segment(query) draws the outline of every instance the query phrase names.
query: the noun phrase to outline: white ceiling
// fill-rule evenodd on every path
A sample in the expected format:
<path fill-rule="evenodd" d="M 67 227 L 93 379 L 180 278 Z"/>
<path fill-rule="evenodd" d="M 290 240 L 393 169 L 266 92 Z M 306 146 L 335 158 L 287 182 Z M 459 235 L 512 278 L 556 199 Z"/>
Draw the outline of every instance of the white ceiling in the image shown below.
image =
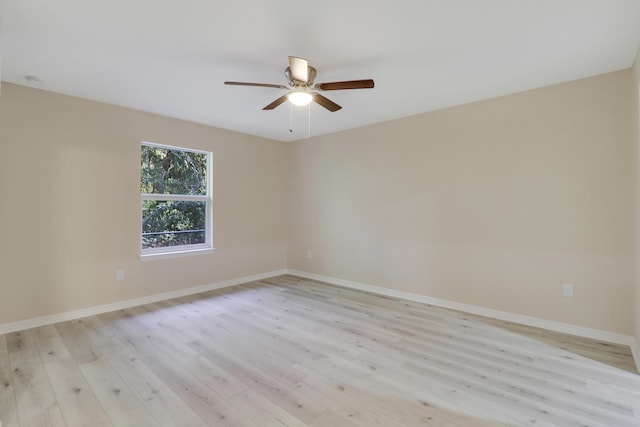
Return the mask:
<path fill-rule="evenodd" d="M 289 54 L 306 58 L 318 70 L 317 82 L 374 78 L 375 89 L 326 92 L 322 93 L 344 107 L 333 114 L 314 104 L 310 111 L 310 134 L 314 136 L 631 67 L 640 42 L 640 0 L 250 0 L 217 1 L 211 0 L 3 0 L 0 33 L 2 40 L 2 80 L 22 85 L 34 85 L 25 79 L 26 74 L 40 77 L 42 89 L 137 109 L 283 141 L 307 137 L 309 113 L 306 106 L 293 109 L 294 132 L 290 132 L 291 108 L 287 102 L 271 112 L 260 109 L 285 92 L 279 89 L 225 86 L 224 80 L 285 84 L 284 72 Z"/>

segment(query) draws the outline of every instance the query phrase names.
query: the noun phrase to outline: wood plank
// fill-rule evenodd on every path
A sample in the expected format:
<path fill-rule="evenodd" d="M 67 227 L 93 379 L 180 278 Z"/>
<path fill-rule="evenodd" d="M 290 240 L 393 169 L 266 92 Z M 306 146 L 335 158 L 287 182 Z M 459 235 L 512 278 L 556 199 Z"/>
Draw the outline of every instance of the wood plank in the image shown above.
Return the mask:
<path fill-rule="evenodd" d="M 28 330 L 11 334 L 10 345 L 12 350 L 9 354 L 9 359 L 11 374 L 11 379 L 16 397 L 16 404 L 19 422 L 22 427 L 53 426 L 66 426 L 64 420 L 48 376 L 36 346 L 32 331 Z"/>
<path fill-rule="evenodd" d="M 57 332 L 61 338 L 69 352 L 77 364 L 89 363 L 99 358 L 99 351 L 98 346 L 91 340 L 86 338 L 83 331 L 82 319 L 55 324 L 55 327 Z"/>
<path fill-rule="evenodd" d="M 131 427 L 154 427 L 160 424 L 159 420 L 152 415 L 137 397 L 126 383 L 108 361 L 103 358 L 99 358 L 91 362 L 80 365 L 80 369 L 85 379 L 114 426 Z"/>
<path fill-rule="evenodd" d="M 248 387 L 257 392 L 302 421 L 308 423 L 321 414 L 325 408 L 313 400 L 300 395 L 295 388 L 289 387 L 277 380 L 275 376 L 262 370 L 251 363 L 244 360 L 240 355 L 228 347 L 219 346 L 212 341 L 202 340 L 189 344 L 205 358 L 211 361 L 242 382 Z"/>
<path fill-rule="evenodd" d="M 151 371 L 182 399 L 185 404 L 200 417 L 211 424 L 222 427 L 240 426 L 257 427 L 249 418 L 240 412 L 215 391 L 197 377 L 185 370 L 182 365 L 165 353 L 162 347 L 155 344 L 151 341 L 142 339 L 137 341 L 127 340 L 125 346 L 137 354 Z"/>
<path fill-rule="evenodd" d="M 47 361 L 49 362 L 44 364 L 61 411 L 68 427 L 93 426 L 113 426 L 108 416 L 84 378 L 79 367 L 73 359 Z"/>
<path fill-rule="evenodd" d="M 8 353 L 6 339 L 5 335 L 0 335 L 0 421 L 4 427 L 21 427 L 18 418 L 18 413 L 14 391 L 15 387 L 11 375 L 11 370 Z"/>
<path fill-rule="evenodd" d="M 150 413 L 154 415 L 158 426 L 167 427 L 199 427 L 206 423 L 194 412 L 160 379 L 150 369 L 136 354 L 123 347 L 114 345 L 103 350 L 104 355 Z"/>
<path fill-rule="evenodd" d="M 13 371 L 12 380 L 17 398 L 17 408 L 20 425 L 24 427 L 53 426 L 59 427 L 66 425 L 49 381 L 47 374 L 43 365 L 28 359 L 14 358 L 12 365 Z"/>
<path fill-rule="evenodd" d="M 59 335 L 55 325 L 49 325 L 37 328 L 31 330 L 41 360 L 45 363 L 50 360 L 67 359 L 71 357 L 71 355 L 67 347 L 62 339 Z"/>
<path fill-rule="evenodd" d="M 395 426 L 416 426 L 427 425 L 431 427 L 455 427 L 466 424 L 453 423 L 448 419 L 452 416 L 443 417 L 443 410 L 420 402 L 397 398 L 388 394 L 377 393 L 369 388 L 369 384 L 357 383 L 326 375 L 319 371 L 317 375 L 306 379 L 305 383 L 324 391 L 325 395 L 332 394 L 337 395 L 338 403 L 331 403 L 328 408 L 357 424 L 365 426 L 378 425 L 390 427 Z M 476 427 L 496 427 L 496 423 L 489 424 L 485 421 L 469 425 Z M 458 414 L 452 418 L 458 420 L 469 421 Z"/>
<path fill-rule="evenodd" d="M 84 318 L 73 331 L 76 338 L 92 344 L 94 360 L 80 366 L 86 378 L 90 378 L 86 371 L 88 365 L 100 363 L 105 368 L 92 370 L 93 376 L 100 375 L 102 370 L 108 370 L 111 376 L 116 377 L 126 383 L 127 387 L 119 386 L 103 387 L 107 399 L 113 399 L 108 390 L 120 390 L 118 397 L 124 397 L 123 389 L 130 390 L 138 401 L 146 408 L 147 412 L 153 415 L 153 425 L 172 427 L 194 427 L 204 425 L 204 421 L 192 411 L 160 380 L 153 373 L 134 353 L 130 351 L 119 341 L 114 339 L 114 334 L 96 317 Z M 112 411 L 108 410 L 109 415 L 113 419 Z M 104 361 L 108 361 L 109 365 L 105 365 Z M 92 384 L 94 391 L 97 387 Z M 127 418 L 135 419 L 135 416 Z M 102 381 L 96 383 L 100 385 Z"/>
<path fill-rule="evenodd" d="M 9 355 L 19 352 L 23 357 L 29 357 L 35 354 L 38 354 L 38 350 L 35 343 L 31 329 L 7 334 L 5 335 L 6 343 L 6 348 Z"/>
<path fill-rule="evenodd" d="M 354 423 L 330 410 L 326 410 L 309 425 L 312 427 L 358 427 Z"/>
<path fill-rule="evenodd" d="M 263 396 L 259 393 L 249 388 L 248 388 L 232 397 L 229 401 L 241 411 L 251 418 L 253 422 L 262 427 L 304 427 L 308 425 L 292 415 Z"/>

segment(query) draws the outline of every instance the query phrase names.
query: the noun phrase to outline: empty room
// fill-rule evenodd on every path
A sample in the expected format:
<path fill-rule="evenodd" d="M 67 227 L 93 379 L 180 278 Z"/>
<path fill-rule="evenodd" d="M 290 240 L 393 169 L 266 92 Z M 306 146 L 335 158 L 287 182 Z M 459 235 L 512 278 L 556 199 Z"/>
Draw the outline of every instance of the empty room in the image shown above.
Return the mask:
<path fill-rule="evenodd" d="M 339 427 L 640 426 L 640 0 L 324 1 L 158 1 L 2 0 L 0 10 L 0 427 L 86 426 L 261 427 Z"/>

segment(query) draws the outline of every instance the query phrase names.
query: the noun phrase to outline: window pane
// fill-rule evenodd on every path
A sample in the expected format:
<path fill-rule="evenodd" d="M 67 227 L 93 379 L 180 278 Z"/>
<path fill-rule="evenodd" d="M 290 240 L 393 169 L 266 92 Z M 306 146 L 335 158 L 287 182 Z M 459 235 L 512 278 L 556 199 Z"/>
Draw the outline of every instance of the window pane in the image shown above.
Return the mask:
<path fill-rule="evenodd" d="M 141 194 L 171 194 L 194 195 L 206 195 L 207 179 L 207 154 L 153 146 L 141 145 Z"/>
<path fill-rule="evenodd" d="M 206 233 L 205 227 L 206 221 L 206 202 L 194 201 L 160 201 L 151 200 L 143 201 L 142 214 L 142 249 L 198 244 L 204 244 Z"/>

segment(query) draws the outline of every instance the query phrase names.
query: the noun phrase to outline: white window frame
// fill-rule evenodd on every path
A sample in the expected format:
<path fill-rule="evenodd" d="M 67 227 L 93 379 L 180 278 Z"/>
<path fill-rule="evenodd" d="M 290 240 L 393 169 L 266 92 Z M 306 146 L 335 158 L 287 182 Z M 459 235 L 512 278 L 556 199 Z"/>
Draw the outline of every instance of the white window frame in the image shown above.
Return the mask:
<path fill-rule="evenodd" d="M 207 177 L 206 175 L 207 188 L 206 195 L 188 195 L 140 193 L 141 197 L 140 206 L 138 211 L 140 215 L 140 229 L 139 238 L 141 259 L 153 259 L 193 255 L 212 252 L 214 248 L 213 245 L 213 198 L 212 191 L 213 185 L 212 174 L 213 154 L 208 151 L 201 150 L 142 141 L 139 147 L 147 146 L 165 149 L 197 153 L 206 155 L 206 159 Z M 146 200 L 169 201 L 192 201 L 205 202 L 205 242 L 200 244 L 194 244 L 175 246 L 171 246 L 156 248 L 142 248 L 142 206 Z M 139 181 L 142 177 L 142 170 L 141 169 L 139 175 Z"/>

